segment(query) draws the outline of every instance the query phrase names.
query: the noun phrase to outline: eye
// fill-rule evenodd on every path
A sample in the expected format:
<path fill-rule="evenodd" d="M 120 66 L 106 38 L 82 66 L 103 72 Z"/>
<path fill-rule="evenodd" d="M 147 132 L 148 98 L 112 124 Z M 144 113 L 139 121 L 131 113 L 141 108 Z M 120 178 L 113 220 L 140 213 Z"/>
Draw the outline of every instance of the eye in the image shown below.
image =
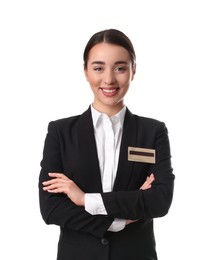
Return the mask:
<path fill-rule="evenodd" d="M 116 66 L 115 71 L 121 72 L 123 72 L 127 69 L 124 67 L 119 66 L 121 67 L 117 67 Z"/>
<path fill-rule="evenodd" d="M 99 72 L 100 72 L 104 69 L 101 67 L 94 67 L 93 70 Z"/>

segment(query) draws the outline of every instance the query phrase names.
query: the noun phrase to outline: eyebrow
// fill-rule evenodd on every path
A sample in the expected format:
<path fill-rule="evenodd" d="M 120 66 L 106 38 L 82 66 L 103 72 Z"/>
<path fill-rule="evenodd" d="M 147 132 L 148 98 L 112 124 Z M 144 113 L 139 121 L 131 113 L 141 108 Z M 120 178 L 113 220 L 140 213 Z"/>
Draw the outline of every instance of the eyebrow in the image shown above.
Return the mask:
<path fill-rule="evenodd" d="M 105 65 L 105 62 L 101 61 L 94 61 L 90 64 L 92 65 L 96 64 Z M 128 62 L 126 61 L 118 61 L 114 63 L 115 65 L 122 64 L 128 64 Z"/>

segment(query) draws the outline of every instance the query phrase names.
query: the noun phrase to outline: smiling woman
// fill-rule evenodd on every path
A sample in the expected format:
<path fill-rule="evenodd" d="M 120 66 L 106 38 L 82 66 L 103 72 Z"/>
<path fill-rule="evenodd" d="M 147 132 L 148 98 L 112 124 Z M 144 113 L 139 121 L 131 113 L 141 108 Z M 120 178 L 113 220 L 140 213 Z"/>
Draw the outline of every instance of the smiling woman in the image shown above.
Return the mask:
<path fill-rule="evenodd" d="M 167 129 L 164 123 L 157 120 L 135 115 L 130 112 L 124 103 L 124 98 L 135 75 L 136 68 L 134 47 L 128 37 L 120 31 L 113 29 L 97 32 L 91 38 L 86 46 L 84 53 L 84 73 L 94 95 L 94 100 L 88 109 L 83 114 L 50 122 L 45 142 L 39 182 L 41 215 L 46 223 L 60 226 L 60 237 L 58 247 L 58 260 L 105 260 L 131 260 L 157 260 L 153 227 L 153 218 L 161 217 L 167 214 L 171 204 L 173 195 L 174 177 L 172 171 L 170 149 Z"/>
<path fill-rule="evenodd" d="M 88 81 L 94 94 L 94 100 L 93 107 L 97 110 L 101 112 L 105 113 L 109 116 L 114 115 L 120 111 L 124 105 L 124 97 L 128 90 L 130 84 L 134 77 L 136 66 L 136 64 L 132 65 L 131 57 L 128 51 L 123 47 L 113 44 L 104 42 L 94 45 L 90 51 L 87 62 L 87 66 L 85 66 L 85 74 Z"/>

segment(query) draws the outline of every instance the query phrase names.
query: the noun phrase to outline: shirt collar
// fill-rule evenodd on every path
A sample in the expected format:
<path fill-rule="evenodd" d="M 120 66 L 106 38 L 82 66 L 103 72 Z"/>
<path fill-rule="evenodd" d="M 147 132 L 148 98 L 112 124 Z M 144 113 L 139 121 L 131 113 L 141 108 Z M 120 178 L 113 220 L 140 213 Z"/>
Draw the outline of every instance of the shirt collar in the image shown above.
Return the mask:
<path fill-rule="evenodd" d="M 100 118 L 102 115 L 106 115 L 107 117 L 107 115 L 98 111 L 91 105 L 91 107 L 92 119 L 94 128 L 96 128 Z M 126 106 L 122 106 L 124 107 L 115 115 L 109 118 L 112 118 L 117 117 L 119 120 L 121 128 L 123 128 L 123 125 L 125 117 L 126 110 Z"/>

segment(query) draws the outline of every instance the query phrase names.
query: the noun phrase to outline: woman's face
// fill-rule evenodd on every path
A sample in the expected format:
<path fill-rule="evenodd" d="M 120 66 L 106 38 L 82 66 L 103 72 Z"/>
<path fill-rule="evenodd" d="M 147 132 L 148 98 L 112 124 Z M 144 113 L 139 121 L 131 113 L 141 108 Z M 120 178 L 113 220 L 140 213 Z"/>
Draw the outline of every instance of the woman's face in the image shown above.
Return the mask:
<path fill-rule="evenodd" d="M 132 66 L 132 61 L 130 56 L 127 50 L 121 46 L 105 43 L 99 43 L 90 50 L 87 64 L 87 68 L 85 70 L 85 74 L 86 78 L 89 83 L 94 94 L 94 102 L 93 104 L 94 108 L 101 112 L 107 113 L 110 116 L 115 114 L 120 111 L 124 104 L 123 101 L 124 97 L 128 90 L 130 84 L 134 77 L 135 71 L 136 68 Z"/>

